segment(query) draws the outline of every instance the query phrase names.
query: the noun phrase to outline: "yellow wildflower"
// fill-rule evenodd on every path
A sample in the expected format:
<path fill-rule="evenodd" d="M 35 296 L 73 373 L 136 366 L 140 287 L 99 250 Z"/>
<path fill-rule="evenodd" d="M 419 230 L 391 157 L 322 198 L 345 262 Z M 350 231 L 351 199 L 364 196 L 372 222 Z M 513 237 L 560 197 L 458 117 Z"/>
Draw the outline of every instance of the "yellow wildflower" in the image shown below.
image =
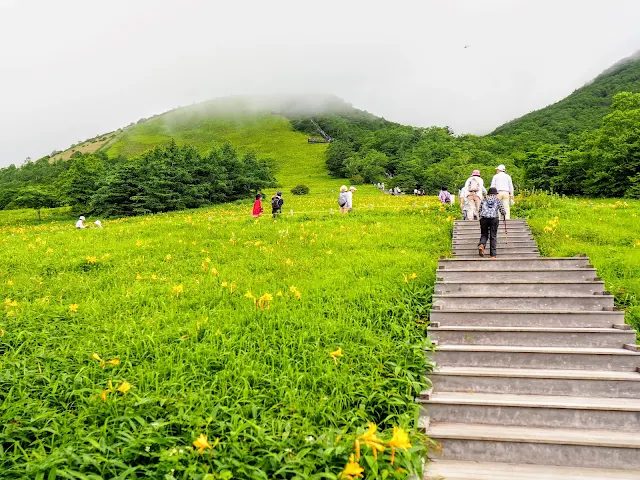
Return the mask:
<path fill-rule="evenodd" d="M 152 274 L 150 278 L 152 279 L 150 280 L 154 280 L 158 279 L 158 276 L 156 274 Z"/>
<path fill-rule="evenodd" d="M 206 271 L 208 267 L 207 268 L 207 264 L 206 262 L 202 262 L 201 267 L 203 271 Z"/>
<path fill-rule="evenodd" d="M 395 464 L 394 463 L 395 453 L 395 448 L 405 450 L 412 447 L 408 435 L 402 428 L 394 426 L 393 431 L 393 436 L 391 440 L 386 445 L 391 447 L 391 465 Z"/>
<path fill-rule="evenodd" d="M 1 328 L 0 329 L 0 337 L 3 337 L 5 335 L 5 331 Z"/>
<path fill-rule="evenodd" d="M 116 389 L 120 392 L 123 393 L 125 393 L 130 390 L 131 386 L 131 385 L 129 382 L 125 381 Z"/>
<path fill-rule="evenodd" d="M 79 305 L 77 304 L 71 304 L 69 307 L 69 313 L 73 313 L 78 311 Z"/>
<path fill-rule="evenodd" d="M 338 349 L 334 351 L 329 353 L 329 355 L 332 359 L 333 358 L 335 364 L 337 364 L 337 357 L 341 357 L 345 356 L 343 355 L 341 347 L 338 348 Z"/>
<path fill-rule="evenodd" d="M 143 280 L 143 277 L 139 274 L 136 275 L 136 280 L 138 281 Z"/>
<path fill-rule="evenodd" d="M 11 317 L 15 315 L 15 311 L 14 310 L 10 310 L 7 312 L 7 316 Z"/>
<path fill-rule="evenodd" d="M 141 240 L 137 240 L 136 242 L 136 246 L 139 247 L 140 247 L 144 244 L 143 243 Z"/>
<path fill-rule="evenodd" d="M 340 478 L 352 480 L 356 478 L 363 478 L 363 474 L 364 470 L 354 458 L 354 454 L 350 454 L 349 461 L 346 465 L 344 469 L 341 473 Z"/>
<path fill-rule="evenodd" d="M 183 293 L 184 289 L 183 285 L 181 284 L 180 284 L 173 287 L 172 292 L 177 296 L 178 296 Z"/>
<path fill-rule="evenodd" d="M 97 361 L 101 362 L 103 361 L 100 356 L 96 353 L 95 352 L 92 354 L 92 358 Z"/>
<path fill-rule="evenodd" d="M 54 251 L 54 249 L 50 248 L 48 248 L 46 252 L 48 254 L 53 253 Z"/>
<path fill-rule="evenodd" d="M 200 436 L 193 442 L 194 448 L 195 446 L 198 450 L 199 455 L 200 454 L 206 449 L 213 449 L 213 446 L 208 442 L 208 438 L 204 434 L 200 434 Z"/>
<path fill-rule="evenodd" d="M 382 440 L 376 436 L 377 428 L 378 427 L 372 422 L 368 424 L 368 428 L 366 432 L 360 436 L 355 440 L 356 453 L 356 457 L 359 461 L 360 442 L 371 448 L 373 452 L 374 458 L 377 459 L 378 452 L 384 452 L 385 447 Z"/>
<path fill-rule="evenodd" d="M 172 260 L 172 256 L 171 254 L 167 254 L 165 258 L 166 261 L 170 261 Z"/>
<path fill-rule="evenodd" d="M 282 291 L 278 291 L 276 294 L 277 297 L 282 297 L 283 295 Z"/>
<path fill-rule="evenodd" d="M 284 263 L 287 265 L 292 265 L 293 263 L 293 261 L 289 258 L 287 258 Z"/>
<path fill-rule="evenodd" d="M 204 262 L 208 264 L 211 263 L 211 259 L 208 257 L 207 256 L 204 260 Z"/>
<path fill-rule="evenodd" d="M 247 298 L 252 299 L 256 300 L 255 299 L 254 295 L 249 291 L 247 291 L 244 296 Z"/>
<path fill-rule="evenodd" d="M 332 255 L 333 251 L 332 253 L 332 250 L 328 250 L 326 253 L 329 255 Z"/>
<path fill-rule="evenodd" d="M 11 280 L 9 280 L 6 282 L 8 286 L 13 286 L 14 284 L 15 283 Z"/>
<path fill-rule="evenodd" d="M 273 300 L 273 296 L 269 293 L 265 293 L 258 299 L 257 303 L 257 307 L 261 308 L 263 310 L 267 309 L 268 310 L 270 306 L 270 302 Z"/>
<path fill-rule="evenodd" d="M 210 271 L 212 275 L 216 276 L 217 278 L 219 275 L 219 273 L 217 269 L 213 268 Z"/>
<path fill-rule="evenodd" d="M 221 285 L 224 289 L 225 288 L 228 286 L 228 282 L 227 281 L 223 281 L 222 283 L 221 281 Z"/>
<path fill-rule="evenodd" d="M 87 263 L 92 264 L 96 264 L 97 262 L 97 257 L 95 256 L 88 256 L 87 259 Z"/>
<path fill-rule="evenodd" d="M 120 362 L 118 358 L 114 358 L 114 359 L 104 362 L 106 366 L 106 364 L 116 365 L 119 365 Z M 103 367 L 104 369 L 104 364 Z"/>

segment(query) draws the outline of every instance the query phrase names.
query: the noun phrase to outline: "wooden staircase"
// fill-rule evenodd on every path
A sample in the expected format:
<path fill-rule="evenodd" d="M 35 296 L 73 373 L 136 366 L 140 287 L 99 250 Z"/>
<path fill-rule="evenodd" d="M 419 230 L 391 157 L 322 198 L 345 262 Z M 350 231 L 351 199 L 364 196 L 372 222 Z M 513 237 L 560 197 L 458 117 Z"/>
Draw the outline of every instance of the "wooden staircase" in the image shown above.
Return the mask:
<path fill-rule="evenodd" d="M 636 334 L 624 321 L 624 313 L 616 310 L 613 301 L 587 257 L 561 258 L 541 258 L 526 221 L 510 220 L 507 224 L 508 236 L 500 224 L 497 259 L 479 258 L 477 249 L 479 222 L 456 221 L 453 233 L 453 258 L 439 261 L 429 333 L 437 345 L 434 358 L 435 370 L 430 376 L 433 387 L 421 395 L 422 413 L 421 421 L 429 437 L 441 444 L 442 450 L 433 454 L 425 475 L 429 480 L 640 479 L 640 354 L 635 342 Z"/>

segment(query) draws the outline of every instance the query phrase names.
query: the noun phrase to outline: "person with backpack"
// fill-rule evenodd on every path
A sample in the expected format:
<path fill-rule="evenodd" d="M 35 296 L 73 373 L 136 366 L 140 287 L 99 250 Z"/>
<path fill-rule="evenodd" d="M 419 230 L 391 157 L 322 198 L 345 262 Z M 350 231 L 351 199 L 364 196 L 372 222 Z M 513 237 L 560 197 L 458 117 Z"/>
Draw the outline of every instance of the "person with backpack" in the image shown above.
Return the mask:
<path fill-rule="evenodd" d="M 439 194 L 439 199 L 443 205 L 451 205 L 452 203 L 452 199 L 450 194 L 448 191 L 447 187 L 442 187 L 442 188 Z"/>
<path fill-rule="evenodd" d="M 273 218 L 276 218 L 276 214 L 277 215 L 281 214 L 282 208 L 284 201 L 282 197 L 282 193 L 281 191 L 277 191 L 276 195 L 275 195 L 271 198 L 272 210 L 272 214 Z"/>
<path fill-rule="evenodd" d="M 464 191 L 466 203 L 466 208 L 465 206 L 467 220 L 474 220 L 479 218 L 479 212 L 483 196 L 483 195 L 487 193 L 483 179 L 481 178 L 479 170 L 473 170 L 472 174 L 466 181 L 463 189 Z"/>
<path fill-rule="evenodd" d="M 344 185 L 340 187 L 340 191 L 338 199 L 338 204 L 340 208 L 340 212 L 344 214 L 344 213 L 348 213 L 348 206 L 350 193 L 346 185 Z"/>
<path fill-rule="evenodd" d="M 259 217 L 262 215 L 263 209 L 261 201 L 262 200 L 262 196 L 261 194 L 257 194 L 255 198 L 255 201 L 253 206 L 252 215 L 255 218 Z"/>
<path fill-rule="evenodd" d="M 478 245 L 479 255 L 484 258 L 487 240 L 490 240 L 490 255 L 492 259 L 497 258 L 497 240 L 499 221 L 499 214 L 506 215 L 505 209 L 501 200 L 497 196 L 499 191 L 494 187 L 490 187 L 488 194 L 482 201 L 480 209 L 480 217 L 481 237 Z"/>

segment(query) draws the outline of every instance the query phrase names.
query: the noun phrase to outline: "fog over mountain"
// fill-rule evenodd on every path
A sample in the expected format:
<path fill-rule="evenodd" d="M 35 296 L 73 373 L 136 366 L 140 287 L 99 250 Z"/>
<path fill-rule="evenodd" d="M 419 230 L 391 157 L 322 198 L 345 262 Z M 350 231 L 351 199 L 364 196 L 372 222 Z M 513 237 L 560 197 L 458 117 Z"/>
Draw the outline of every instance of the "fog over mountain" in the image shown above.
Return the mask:
<path fill-rule="evenodd" d="M 0 76 L 2 80 L 0 92 L 0 166 L 21 162 L 28 156 L 34 159 L 76 142 L 126 125 L 133 121 L 177 107 L 230 95 L 331 93 L 360 108 L 393 121 L 421 126 L 448 125 L 458 132 L 487 133 L 503 122 L 561 99 L 640 47 L 640 3 L 634 0 L 447 0 L 417 0 L 302 3 L 292 0 L 217 2 L 202 0 L 142 0 L 101 3 L 72 0 L 3 0 L 0 4 Z"/>

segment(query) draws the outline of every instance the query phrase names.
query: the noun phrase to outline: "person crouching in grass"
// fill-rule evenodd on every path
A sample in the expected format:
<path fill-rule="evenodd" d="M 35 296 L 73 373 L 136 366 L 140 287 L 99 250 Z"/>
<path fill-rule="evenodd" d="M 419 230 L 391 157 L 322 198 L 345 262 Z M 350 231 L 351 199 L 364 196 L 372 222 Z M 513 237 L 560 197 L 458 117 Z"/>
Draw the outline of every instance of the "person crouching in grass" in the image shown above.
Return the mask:
<path fill-rule="evenodd" d="M 497 238 L 499 222 L 499 214 L 506 215 L 505 209 L 503 203 L 497 196 L 498 192 L 495 187 L 490 187 L 488 194 L 482 201 L 480 208 L 480 219 L 481 235 L 478 247 L 480 257 L 484 257 L 487 240 L 489 239 L 490 243 L 490 255 L 494 260 L 497 256 Z"/>

